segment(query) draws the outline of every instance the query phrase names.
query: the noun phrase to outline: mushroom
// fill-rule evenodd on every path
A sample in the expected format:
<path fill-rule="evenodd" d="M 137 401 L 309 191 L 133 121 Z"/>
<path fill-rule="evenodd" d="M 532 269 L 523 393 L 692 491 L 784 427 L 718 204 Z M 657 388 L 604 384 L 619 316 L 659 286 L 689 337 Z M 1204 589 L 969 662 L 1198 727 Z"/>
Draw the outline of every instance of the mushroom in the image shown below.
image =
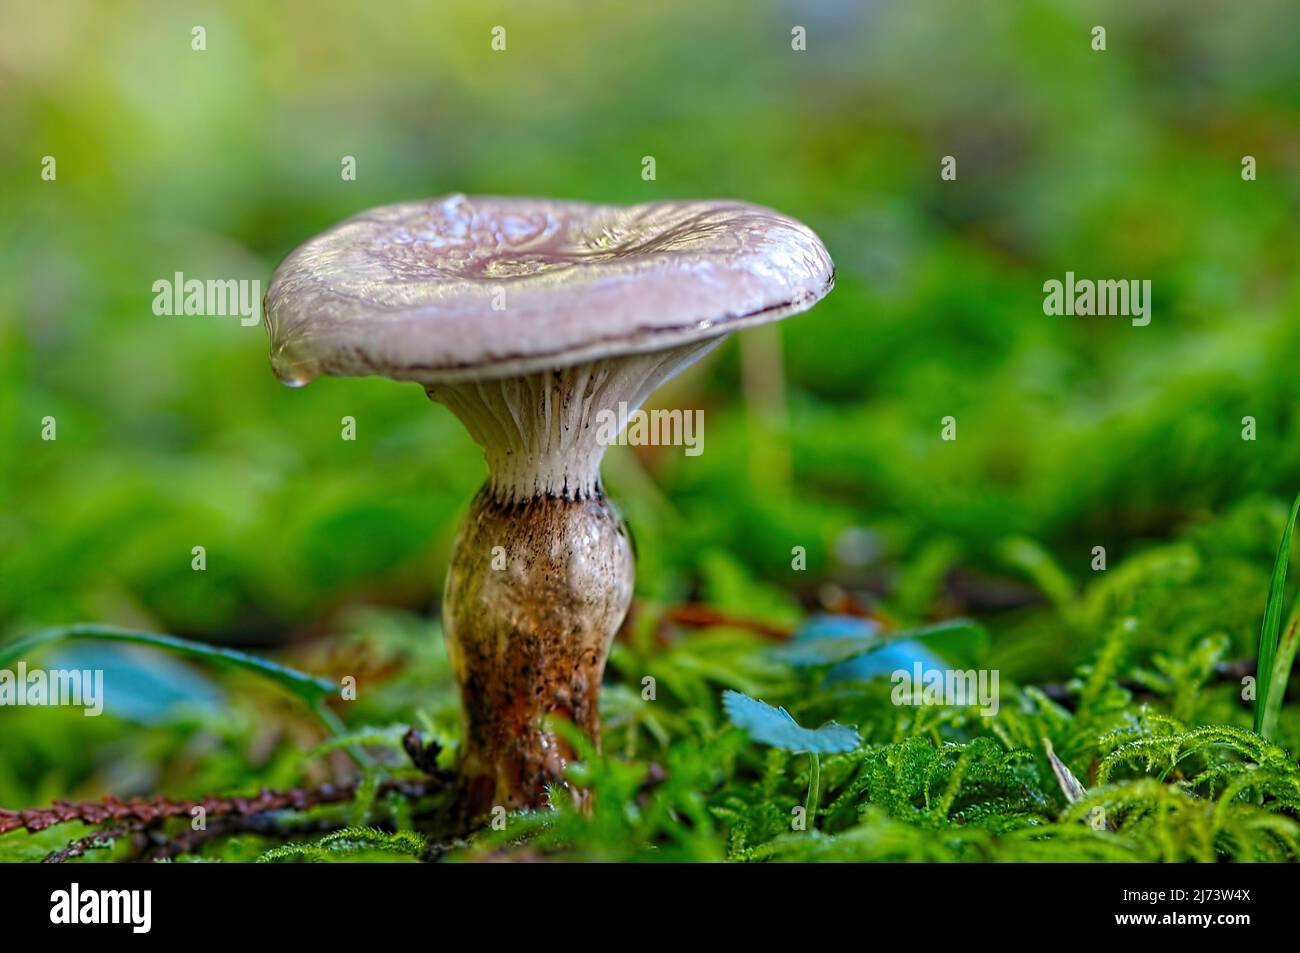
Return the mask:
<path fill-rule="evenodd" d="M 636 409 L 658 385 L 696 361 L 737 330 L 806 310 L 832 289 L 833 265 L 823 245 L 807 226 L 768 209 L 733 201 L 678 201 L 622 207 L 536 199 L 452 196 L 370 209 L 311 239 L 290 254 L 274 274 L 264 301 L 272 364 L 282 381 L 298 387 L 321 375 L 376 375 L 417 383 L 458 417 L 485 453 L 489 478 L 473 501 L 451 557 L 442 606 L 445 640 L 462 696 L 461 805 L 467 815 L 543 804 L 548 785 L 562 783 L 568 748 L 546 727 L 545 716 L 566 716 L 598 744 L 598 692 L 610 643 L 624 618 L 633 594 L 633 551 L 625 526 L 601 488 L 601 413 Z"/>

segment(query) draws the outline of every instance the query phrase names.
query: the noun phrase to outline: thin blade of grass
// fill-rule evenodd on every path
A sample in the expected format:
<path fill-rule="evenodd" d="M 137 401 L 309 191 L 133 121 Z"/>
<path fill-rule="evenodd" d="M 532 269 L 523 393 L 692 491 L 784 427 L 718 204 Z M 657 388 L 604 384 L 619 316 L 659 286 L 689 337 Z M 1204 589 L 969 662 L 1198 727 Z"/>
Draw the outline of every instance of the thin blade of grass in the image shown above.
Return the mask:
<path fill-rule="evenodd" d="M 292 668 L 236 650 L 209 645 L 170 635 L 92 623 L 82 623 L 42 630 L 24 639 L 0 647 L 0 668 L 8 667 L 10 663 L 33 650 L 60 643 L 81 640 L 120 642 L 145 645 L 220 665 L 229 665 L 249 671 L 271 680 L 316 708 L 323 699 L 335 690 L 335 685 L 328 680 L 309 675 Z"/>
<path fill-rule="evenodd" d="M 1286 683 L 1295 653 L 1295 638 L 1289 638 L 1279 653 L 1285 585 L 1293 530 L 1300 512 L 1300 495 L 1297 495 L 1284 528 L 1274 565 L 1265 612 L 1262 623 L 1257 657 L 1255 718 L 1254 727 L 1256 733 L 1266 738 L 1271 738 L 1277 722 Z"/>

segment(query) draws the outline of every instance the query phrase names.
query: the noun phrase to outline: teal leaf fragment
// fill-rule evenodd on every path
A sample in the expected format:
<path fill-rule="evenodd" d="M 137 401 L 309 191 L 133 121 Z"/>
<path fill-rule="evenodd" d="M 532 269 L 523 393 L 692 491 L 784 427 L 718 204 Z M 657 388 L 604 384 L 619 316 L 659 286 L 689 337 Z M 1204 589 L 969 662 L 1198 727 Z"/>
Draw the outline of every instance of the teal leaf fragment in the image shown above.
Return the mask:
<path fill-rule="evenodd" d="M 909 642 L 922 643 L 931 651 L 943 656 L 965 656 L 979 653 L 987 637 L 979 624 L 968 619 L 960 618 L 886 634 L 873 624 L 862 619 L 848 624 L 835 617 L 818 617 L 800 630 L 790 642 L 774 650 L 777 656 L 788 664 L 799 667 L 837 666 L 866 654 L 878 652 L 887 646 L 897 646 Z"/>
<path fill-rule="evenodd" d="M 737 691 L 728 690 L 723 693 L 723 706 L 731 722 L 749 733 L 754 741 L 787 751 L 831 754 L 847 752 L 858 748 L 861 740 L 856 728 L 831 722 L 816 729 L 801 727 L 784 708 L 774 707 Z"/>

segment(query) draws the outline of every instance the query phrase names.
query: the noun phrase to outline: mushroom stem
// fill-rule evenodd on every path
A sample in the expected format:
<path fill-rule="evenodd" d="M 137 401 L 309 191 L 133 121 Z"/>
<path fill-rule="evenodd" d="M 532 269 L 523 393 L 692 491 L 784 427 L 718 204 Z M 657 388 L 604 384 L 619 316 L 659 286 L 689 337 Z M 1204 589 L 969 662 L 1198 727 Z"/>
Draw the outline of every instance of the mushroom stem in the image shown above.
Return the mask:
<path fill-rule="evenodd" d="M 569 750 L 543 723 L 545 716 L 567 717 L 597 743 L 599 739 L 598 693 L 610 643 L 626 613 L 632 594 L 634 571 L 631 547 L 619 515 L 599 494 L 579 500 L 542 495 L 525 502 L 501 502 L 488 485 L 476 496 L 454 553 L 445 588 L 443 615 L 446 641 L 462 697 L 461 806 L 467 817 L 477 817 L 500 805 L 508 810 L 542 805 L 547 784 L 560 784 Z M 503 555 L 493 568 L 493 551 Z"/>
<path fill-rule="evenodd" d="M 607 358 L 558 370 L 492 380 L 431 385 L 428 396 L 449 406 L 484 450 L 490 475 L 473 502 L 456 543 L 444 592 L 443 617 L 445 640 L 462 696 L 461 807 L 472 818 L 499 806 L 509 810 L 544 805 L 547 786 L 563 784 L 565 763 L 572 753 L 543 723 L 547 715 L 569 718 L 599 747 L 598 694 L 609 646 L 631 602 L 634 578 L 633 547 L 620 517 L 604 496 L 599 470 L 604 451 L 600 412 L 639 406 L 654 388 L 721 342 L 719 337 L 656 353 Z"/>

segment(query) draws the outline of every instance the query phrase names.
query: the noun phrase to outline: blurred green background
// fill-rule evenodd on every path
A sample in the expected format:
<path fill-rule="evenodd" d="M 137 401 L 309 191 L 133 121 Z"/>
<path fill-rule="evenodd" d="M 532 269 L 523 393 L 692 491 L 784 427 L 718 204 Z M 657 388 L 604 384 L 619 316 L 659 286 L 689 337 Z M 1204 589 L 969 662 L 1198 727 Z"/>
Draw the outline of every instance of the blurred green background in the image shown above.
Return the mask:
<path fill-rule="evenodd" d="M 1035 598 L 1008 538 L 1033 538 L 1078 580 L 1101 544 L 1113 563 L 1217 516 L 1236 512 L 1244 577 L 1233 604 L 1211 603 L 1241 653 L 1256 635 L 1282 500 L 1300 488 L 1300 244 L 1295 227 L 1300 206 L 1300 8 L 1294 3 L 1127 2 L 509 3 L 0 3 L 0 632 L 91 618 L 246 646 L 275 646 L 335 630 L 356 606 L 392 607 L 433 618 L 453 533 L 486 468 L 460 423 L 413 385 L 329 378 L 290 392 L 270 374 L 264 330 L 231 318 L 154 316 L 152 283 L 172 277 L 267 279 L 282 256 L 311 235 L 369 206 L 451 192 L 541 195 L 604 202 L 727 196 L 769 205 L 809 223 L 837 262 L 837 289 L 812 312 L 727 346 L 655 395 L 655 405 L 705 408 L 705 454 L 689 459 L 677 448 L 611 449 L 605 479 L 636 533 L 641 598 L 664 603 L 691 599 L 783 619 L 826 601 L 828 584 L 884 603 L 898 619 L 1006 611 Z M 1042 283 L 1072 270 L 1080 277 L 1150 279 L 1153 321 L 1044 316 Z M 1070 649 L 1046 634 L 1028 669 L 1045 678 L 1065 671 Z M 940 181 L 942 156 L 957 157 L 958 180 Z M 1241 180 L 1242 156 L 1257 157 L 1258 181 Z M 943 416 L 957 417 L 958 440 L 940 441 Z M 357 441 L 340 440 L 342 416 L 357 418 Z M 1107 27 L 1107 51 L 1090 49 L 1093 25 Z M 791 50 L 792 26 L 807 28 L 807 51 Z M 192 547 L 206 547 L 207 571 L 191 571 Z M 507 51 L 490 49 L 494 25 L 506 26 Z M 43 417 L 57 418 L 57 441 L 41 440 Z M 56 157 L 57 180 L 41 180 L 43 156 Z M 793 546 L 807 548 L 807 570 L 791 569 Z M 356 181 L 340 178 L 343 156 L 356 157 Z M 1240 437 L 1245 415 L 1257 418 L 1257 440 Z M 191 50 L 193 26 L 206 29 L 206 51 Z M 656 157 L 656 181 L 641 179 L 645 155 Z"/>

